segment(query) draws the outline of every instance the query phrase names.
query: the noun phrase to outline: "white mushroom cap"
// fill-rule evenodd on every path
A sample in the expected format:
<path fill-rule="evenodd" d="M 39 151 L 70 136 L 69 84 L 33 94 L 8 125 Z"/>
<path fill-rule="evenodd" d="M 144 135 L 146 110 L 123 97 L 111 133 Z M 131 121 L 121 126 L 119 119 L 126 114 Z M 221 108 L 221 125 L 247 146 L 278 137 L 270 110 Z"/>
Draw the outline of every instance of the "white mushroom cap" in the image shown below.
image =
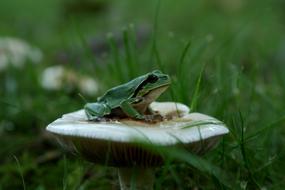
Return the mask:
<path fill-rule="evenodd" d="M 158 146 L 171 147 L 181 144 L 185 145 L 193 152 L 201 154 L 210 149 L 216 144 L 219 137 L 229 132 L 222 122 L 212 117 L 198 113 L 189 113 L 189 108 L 183 104 L 171 102 L 155 102 L 150 105 L 151 109 L 158 112 L 164 116 L 168 116 L 172 113 L 172 119 L 152 124 L 132 120 L 124 119 L 119 121 L 99 122 L 91 122 L 87 120 L 84 110 L 80 110 L 75 112 L 64 115 L 47 126 L 47 130 L 57 135 L 67 143 L 72 144 L 75 149 L 88 159 L 94 162 L 105 163 L 107 158 L 110 165 L 121 166 L 127 166 L 135 164 L 145 166 L 149 166 L 159 165 L 163 161 L 161 157 L 155 153 L 143 149 L 137 142 L 154 144 Z"/>

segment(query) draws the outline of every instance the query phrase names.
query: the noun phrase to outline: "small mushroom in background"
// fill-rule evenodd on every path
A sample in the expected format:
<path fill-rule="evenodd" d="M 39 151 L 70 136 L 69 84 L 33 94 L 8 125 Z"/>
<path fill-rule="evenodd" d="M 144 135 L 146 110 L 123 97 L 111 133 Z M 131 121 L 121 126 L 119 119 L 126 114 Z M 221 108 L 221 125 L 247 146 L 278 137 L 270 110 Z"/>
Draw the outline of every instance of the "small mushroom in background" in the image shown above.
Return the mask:
<path fill-rule="evenodd" d="M 66 68 L 60 65 L 54 65 L 56 66 L 51 66 L 46 68 L 42 73 L 40 79 L 40 83 L 43 88 L 50 91 L 55 91 L 64 89 L 66 90 L 70 90 L 79 89 L 83 94 L 90 95 L 90 96 L 95 94 L 98 92 L 99 88 L 98 82 L 93 79 L 93 78 L 86 76 L 81 75 L 72 70 Z"/>
<path fill-rule="evenodd" d="M 30 62 L 36 64 L 41 62 L 43 56 L 42 51 L 38 48 L 31 45 L 25 41 L 21 39 L 13 37 L 0 37 L 0 71 L 4 70 L 9 67 L 9 65 L 14 67 L 17 68 L 21 68 L 26 64 L 24 63 Z"/>
<path fill-rule="evenodd" d="M 165 157 L 160 154 L 158 147 L 170 148 L 182 145 L 192 152 L 200 155 L 212 149 L 217 143 L 220 137 L 228 133 L 229 131 L 222 122 L 212 117 L 199 113 L 189 113 L 189 108 L 183 104 L 172 102 L 153 102 L 150 106 L 154 111 L 158 112 L 166 118 L 164 121 L 150 124 L 145 122 L 127 119 L 116 120 L 114 121 L 94 122 L 88 121 L 83 109 L 72 113 L 66 114 L 48 125 L 46 129 L 56 135 L 65 146 L 72 147 L 73 150 L 81 154 L 85 158 L 93 163 L 117 167 L 120 184 L 121 189 L 152 189 L 154 182 L 154 175 L 153 168 L 164 165 Z M 155 145 L 156 149 L 149 149 L 142 144 Z"/>

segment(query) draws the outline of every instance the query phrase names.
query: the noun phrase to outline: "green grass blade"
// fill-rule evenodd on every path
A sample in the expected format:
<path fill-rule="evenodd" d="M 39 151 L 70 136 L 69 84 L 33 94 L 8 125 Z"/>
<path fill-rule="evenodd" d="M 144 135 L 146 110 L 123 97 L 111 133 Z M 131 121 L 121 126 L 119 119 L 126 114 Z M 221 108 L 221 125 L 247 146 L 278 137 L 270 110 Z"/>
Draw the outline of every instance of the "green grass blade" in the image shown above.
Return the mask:
<path fill-rule="evenodd" d="M 198 103 L 199 95 L 200 91 L 200 87 L 202 78 L 203 70 L 204 72 L 204 67 L 203 67 L 200 72 L 198 79 L 196 83 L 195 89 L 192 99 L 191 103 L 190 110 L 193 111 L 195 110 Z"/>
<path fill-rule="evenodd" d="M 19 173 L 21 177 L 23 189 L 26 190 L 26 186 L 24 178 L 22 169 L 20 163 L 18 159 L 14 154 L 13 157 L 15 159 Z"/>

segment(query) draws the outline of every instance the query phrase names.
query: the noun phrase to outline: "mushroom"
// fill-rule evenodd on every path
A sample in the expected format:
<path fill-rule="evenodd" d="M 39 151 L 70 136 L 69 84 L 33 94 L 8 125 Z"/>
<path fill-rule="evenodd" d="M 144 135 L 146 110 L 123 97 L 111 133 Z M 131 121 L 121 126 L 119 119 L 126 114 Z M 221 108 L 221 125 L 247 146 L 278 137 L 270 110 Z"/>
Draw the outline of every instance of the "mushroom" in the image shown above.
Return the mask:
<path fill-rule="evenodd" d="M 166 118 L 164 121 L 153 123 L 148 123 L 129 119 L 125 119 L 97 122 L 88 121 L 84 111 L 85 110 L 81 110 L 63 115 L 62 117 L 49 124 L 46 129 L 56 135 L 65 146 L 72 147 L 73 150 L 79 153 L 88 160 L 94 163 L 117 167 L 120 185 L 121 189 L 127 189 L 135 187 L 137 189 L 152 189 L 154 182 L 153 168 L 162 165 L 165 161 L 164 156 L 154 149 L 149 149 L 142 143 L 152 144 L 152 145 L 172 148 L 182 144 L 192 152 L 201 155 L 214 147 L 221 136 L 227 134 L 229 131 L 222 122 L 212 117 L 199 113 L 191 113 L 188 107 L 180 103 L 170 102 L 153 102 L 150 106 L 151 109 L 159 113 Z"/>

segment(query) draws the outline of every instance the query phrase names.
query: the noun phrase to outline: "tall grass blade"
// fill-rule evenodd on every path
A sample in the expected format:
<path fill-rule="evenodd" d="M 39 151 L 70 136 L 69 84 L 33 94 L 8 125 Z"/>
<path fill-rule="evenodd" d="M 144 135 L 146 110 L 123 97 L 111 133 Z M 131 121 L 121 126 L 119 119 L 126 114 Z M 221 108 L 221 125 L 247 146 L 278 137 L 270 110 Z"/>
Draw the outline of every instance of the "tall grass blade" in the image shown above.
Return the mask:
<path fill-rule="evenodd" d="M 128 77 L 130 78 L 134 78 L 135 76 L 135 68 L 134 61 L 131 50 L 130 43 L 129 35 L 128 30 L 129 29 L 125 28 L 123 30 L 124 50 L 125 48 L 126 63 L 127 67 L 126 67 L 128 71 Z"/>
<path fill-rule="evenodd" d="M 203 72 L 204 70 L 204 65 L 200 72 L 199 76 L 197 80 L 194 93 L 192 99 L 191 103 L 190 110 L 193 111 L 195 110 L 198 103 L 199 96 L 200 90 L 201 81 Z"/>
<path fill-rule="evenodd" d="M 18 159 L 14 154 L 13 157 L 15 159 L 18 169 L 19 173 L 21 177 L 23 188 L 25 190 L 26 190 L 26 186 L 24 178 L 22 169 L 20 163 Z"/>
<path fill-rule="evenodd" d="M 116 44 L 114 37 L 112 33 L 108 33 L 107 36 L 108 41 L 111 48 L 111 52 L 113 56 L 114 61 L 114 65 L 115 65 L 114 69 L 112 69 L 112 73 L 120 82 L 124 82 L 125 78 L 125 73 L 124 73 L 120 59 L 119 53 L 119 49 Z"/>

